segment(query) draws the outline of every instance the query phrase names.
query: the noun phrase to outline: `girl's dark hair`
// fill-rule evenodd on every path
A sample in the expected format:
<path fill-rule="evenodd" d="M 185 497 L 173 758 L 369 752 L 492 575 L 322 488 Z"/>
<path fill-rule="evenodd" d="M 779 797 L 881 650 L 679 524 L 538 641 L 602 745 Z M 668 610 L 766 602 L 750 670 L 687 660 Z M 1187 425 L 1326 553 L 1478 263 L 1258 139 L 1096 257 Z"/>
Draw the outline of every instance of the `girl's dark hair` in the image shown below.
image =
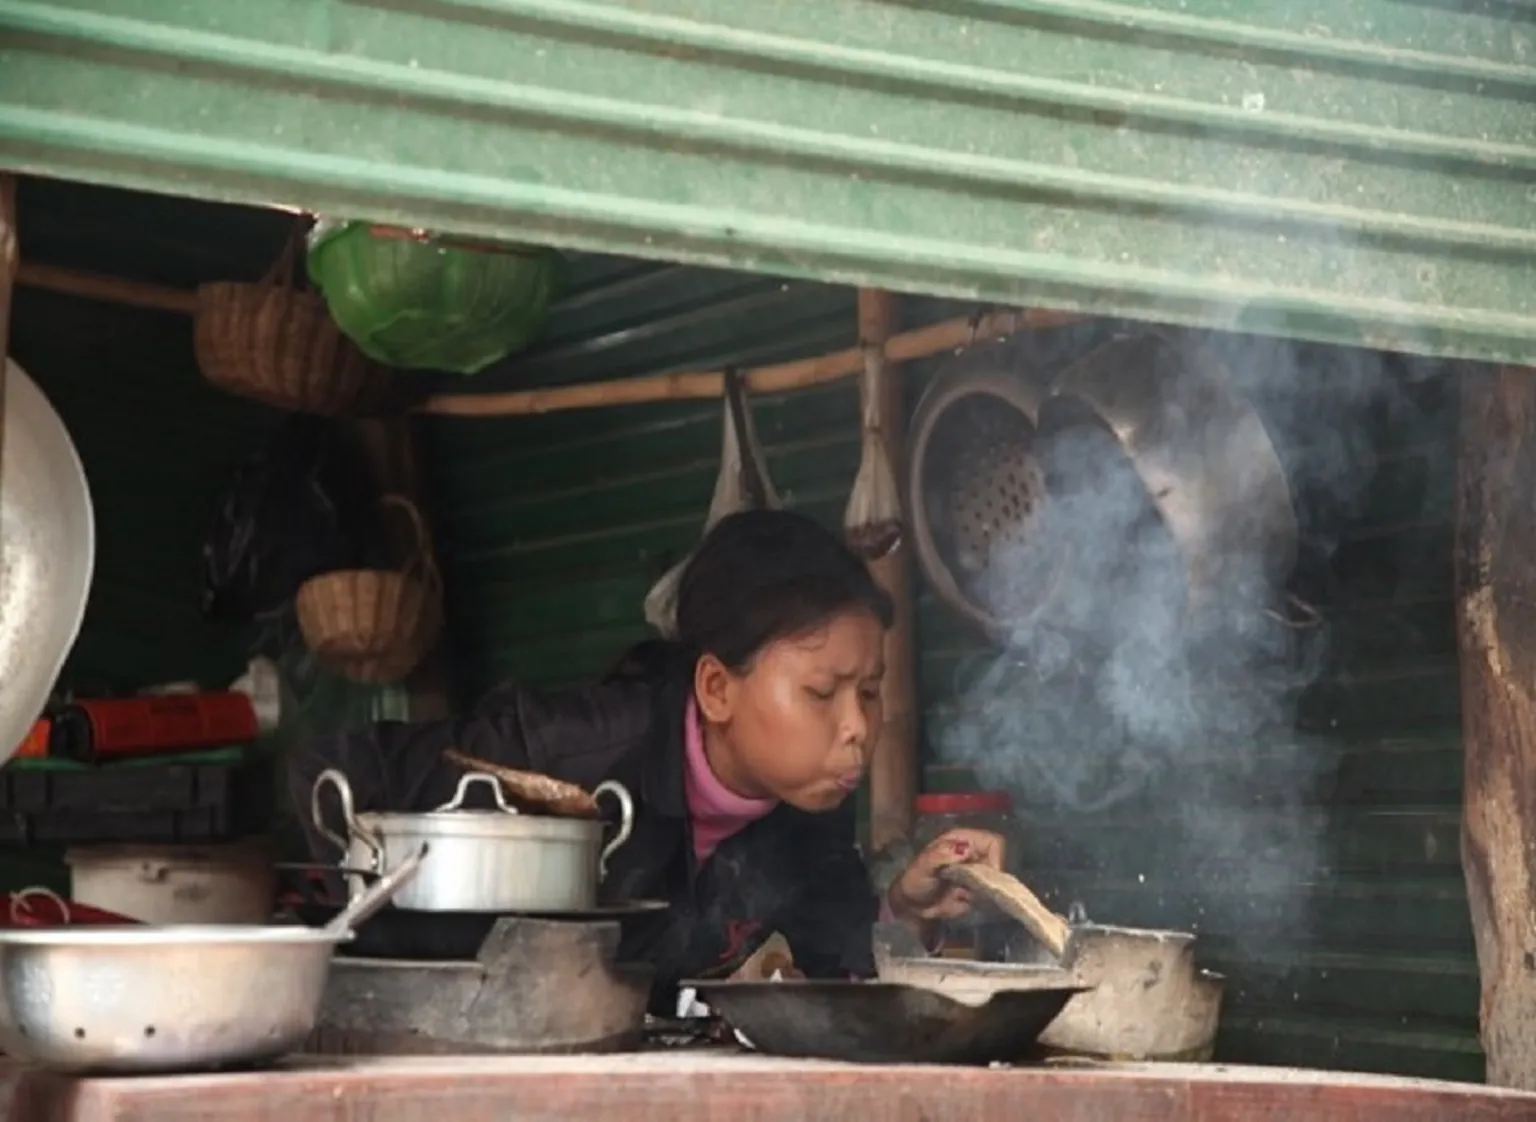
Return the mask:
<path fill-rule="evenodd" d="M 676 604 L 677 639 L 693 652 L 712 654 L 733 670 L 744 671 L 755 655 L 771 642 L 814 630 L 842 612 L 862 610 L 870 613 L 885 627 L 890 628 L 895 611 L 890 597 L 875 581 L 864 562 L 828 529 L 806 516 L 786 511 L 756 510 L 727 515 L 706 536 L 680 578 Z"/>

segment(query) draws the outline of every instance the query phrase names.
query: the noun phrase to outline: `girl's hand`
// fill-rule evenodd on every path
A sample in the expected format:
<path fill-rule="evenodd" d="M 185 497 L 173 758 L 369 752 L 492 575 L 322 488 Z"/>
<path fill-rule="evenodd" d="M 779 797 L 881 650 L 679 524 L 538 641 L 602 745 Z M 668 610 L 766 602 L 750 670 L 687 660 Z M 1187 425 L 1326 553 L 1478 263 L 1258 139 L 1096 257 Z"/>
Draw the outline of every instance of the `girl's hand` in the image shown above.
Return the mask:
<path fill-rule="evenodd" d="M 964 889 L 944 883 L 936 875 L 941 867 L 957 864 L 980 863 L 1002 870 L 1006 855 L 1004 837 L 991 832 L 969 829 L 953 829 L 939 836 L 914 858 L 903 873 L 892 884 L 887 897 L 891 912 L 896 918 L 909 921 L 949 919 L 966 914 L 970 908 L 969 895 Z"/>

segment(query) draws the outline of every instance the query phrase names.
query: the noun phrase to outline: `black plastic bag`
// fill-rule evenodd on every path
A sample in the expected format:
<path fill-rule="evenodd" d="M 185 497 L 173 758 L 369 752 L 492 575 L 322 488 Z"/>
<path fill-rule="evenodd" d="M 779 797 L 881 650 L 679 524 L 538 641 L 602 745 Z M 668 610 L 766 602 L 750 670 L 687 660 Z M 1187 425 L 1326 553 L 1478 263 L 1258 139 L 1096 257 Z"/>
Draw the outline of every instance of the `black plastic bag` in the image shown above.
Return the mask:
<path fill-rule="evenodd" d="M 236 470 L 215 514 L 204 544 L 203 615 L 212 620 L 236 624 L 271 621 L 285 614 L 302 582 L 326 571 L 362 566 L 375 526 L 376 496 L 337 426 L 325 419 L 296 416 L 285 419 L 261 448 Z"/>

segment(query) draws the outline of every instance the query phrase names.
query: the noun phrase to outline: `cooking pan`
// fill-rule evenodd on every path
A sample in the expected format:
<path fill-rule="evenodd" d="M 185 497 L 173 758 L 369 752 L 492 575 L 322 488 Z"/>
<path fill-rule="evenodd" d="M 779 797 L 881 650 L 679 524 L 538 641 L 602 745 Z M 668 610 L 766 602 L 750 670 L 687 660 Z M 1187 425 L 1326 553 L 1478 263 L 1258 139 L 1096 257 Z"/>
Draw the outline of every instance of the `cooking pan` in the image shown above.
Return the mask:
<path fill-rule="evenodd" d="M 941 878 L 967 888 L 977 897 L 1020 922 L 1034 936 L 1057 965 L 1057 971 L 1044 972 L 1036 965 L 955 962 L 918 956 L 899 946 L 877 954 L 877 968 L 881 979 L 926 987 L 963 1001 L 984 1001 L 996 994 L 1048 984 L 1051 973 L 1063 973 L 1071 983 L 1092 988 L 1074 998 L 1042 1034 L 1040 1042 L 1047 1050 L 1109 1058 L 1164 1061 L 1209 1059 L 1214 1043 L 1223 988 L 1222 977 L 1195 968 L 1192 933 L 1070 923 L 1050 910 L 1024 883 L 1005 873 L 974 864 L 941 869 Z"/>
<path fill-rule="evenodd" d="M 12 756 L 42 711 L 81 627 L 91 583 L 95 551 L 94 522 L 89 489 L 83 467 L 65 427 L 41 391 L 18 364 L 7 359 L 5 372 L 3 450 L 0 454 L 0 683 L 0 764 Z"/>
<path fill-rule="evenodd" d="M 757 1051 L 772 1055 L 863 1063 L 932 1063 L 979 1064 L 1029 1060 L 1039 1035 L 1084 988 L 1056 981 L 1035 988 L 998 992 L 975 1004 L 959 1001 L 931 989 L 892 983 L 796 980 L 775 982 L 704 981 L 683 983 L 744 1036 Z"/>

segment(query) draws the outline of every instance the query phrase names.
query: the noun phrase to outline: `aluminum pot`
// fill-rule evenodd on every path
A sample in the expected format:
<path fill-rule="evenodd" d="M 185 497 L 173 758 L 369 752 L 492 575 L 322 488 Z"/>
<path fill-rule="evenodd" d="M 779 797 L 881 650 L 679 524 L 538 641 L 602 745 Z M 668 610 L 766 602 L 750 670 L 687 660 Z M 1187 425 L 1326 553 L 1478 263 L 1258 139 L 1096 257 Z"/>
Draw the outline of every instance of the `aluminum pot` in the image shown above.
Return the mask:
<path fill-rule="evenodd" d="M 609 780 L 593 790 L 594 798 L 609 794 L 619 805 L 620 819 L 616 835 L 604 845 L 604 822 L 523 814 L 506 802 L 497 779 L 482 773 L 465 774 L 448 803 L 428 813 L 355 812 L 349 783 L 340 772 L 329 768 L 317 777 L 312 795 L 312 817 L 317 830 L 341 849 L 351 897 L 363 890 L 365 873 L 384 874 L 426 842 L 432 849 L 418 876 L 393 897 L 396 908 L 426 912 L 535 913 L 583 912 L 595 908 L 608 857 L 631 836 L 634 814 L 633 800 L 621 784 Z M 324 824 L 320 795 L 326 786 L 334 787 L 341 804 L 346 833 L 343 837 Z M 493 810 L 467 809 L 462 805 L 467 792 L 478 783 L 490 787 L 497 807 Z"/>
<path fill-rule="evenodd" d="M 1047 439 L 1071 426 L 1090 421 L 1111 432 L 1176 545 L 1184 565 L 1191 608 L 1235 593 L 1265 595 L 1254 581 L 1276 588 L 1289 576 L 1298 555 L 1298 525 L 1287 476 L 1264 423 L 1222 364 L 1203 349 L 1154 332 L 1112 339 L 1057 375 L 1038 411 L 1038 432 Z"/>
<path fill-rule="evenodd" d="M 1142 930 L 1088 924 L 1073 928 L 1071 949 L 1059 966 L 1049 963 L 984 963 L 931 958 L 876 956 L 880 979 L 931 988 L 966 1003 L 982 1002 L 997 992 L 1055 986 L 1063 979 L 1089 989 L 1074 997 L 1040 1037 L 1040 1045 L 1057 1052 L 1118 1060 L 1207 1062 L 1214 1049 L 1224 985 L 1221 976 L 1196 968 L 1193 957 L 1194 935 L 1182 932 Z"/>

